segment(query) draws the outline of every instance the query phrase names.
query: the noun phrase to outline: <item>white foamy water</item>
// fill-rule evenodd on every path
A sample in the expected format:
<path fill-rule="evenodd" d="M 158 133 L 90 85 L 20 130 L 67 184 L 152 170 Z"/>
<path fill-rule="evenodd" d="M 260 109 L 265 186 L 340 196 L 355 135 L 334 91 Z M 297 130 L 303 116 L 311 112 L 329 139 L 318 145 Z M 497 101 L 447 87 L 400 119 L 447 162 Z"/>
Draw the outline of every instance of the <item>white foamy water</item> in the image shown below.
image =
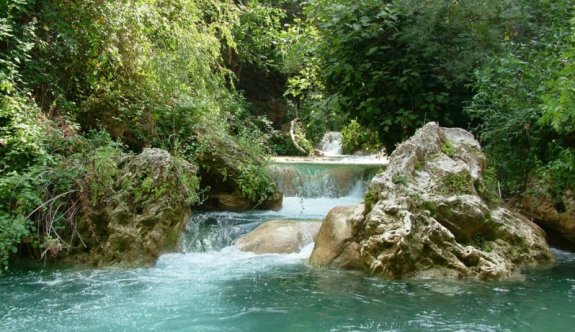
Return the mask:
<path fill-rule="evenodd" d="M 320 149 L 325 156 L 341 156 L 343 153 L 342 141 L 342 137 L 341 132 L 326 132 L 320 143 Z"/>
<path fill-rule="evenodd" d="M 275 266 L 285 265 L 300 264 L 305 263 L 313 249 L 314 243 L 310 243 L 302 248 L 299 252 L 288 254 L 267 254 L 257 255 L 253 253 L 240 251 L 235 246 L 228 246 L 221 250 L 201 253 L 175 253 L 162 255 L 156 264 L 157 273 L 161 274 L 180 275 L 184 278 L 194 272 L 201 272 L 202 276 L 207 279 L 225 279 L 237 277 L 256 272 L 265 270 Z"/>
<path fill-rule="evenodd" d="M 381 167 L 380 165 L 364 164 L 322 163 L 314 162 L 304 162 L 300 163 L 281 163 L 273 164 L 268 167 L 268 173 L 276 183 L 280 191 L 283 192 L 285 197 L 318 198 L 339 198 L 348 196 L 357 197 L 362 195 L 367 183 Z"/>

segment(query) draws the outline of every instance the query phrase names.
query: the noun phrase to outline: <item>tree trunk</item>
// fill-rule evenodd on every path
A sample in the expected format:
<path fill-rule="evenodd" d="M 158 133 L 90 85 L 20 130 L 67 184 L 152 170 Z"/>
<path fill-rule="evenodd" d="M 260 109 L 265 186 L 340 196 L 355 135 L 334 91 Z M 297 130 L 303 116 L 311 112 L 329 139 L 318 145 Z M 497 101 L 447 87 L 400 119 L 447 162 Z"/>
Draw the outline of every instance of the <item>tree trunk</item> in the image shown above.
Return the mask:
<path fill-rule="evenodd" d="M 294 130 L 295 124 L 297 120 L 298 122 L 298 118 L 296 118 L 292 120 L 290 124 L 290 135 L 292 142 L 296 148 L 297 150 L 306 155 L 308 155 L 308 152 L 299 145 L 296 140 Z"/>

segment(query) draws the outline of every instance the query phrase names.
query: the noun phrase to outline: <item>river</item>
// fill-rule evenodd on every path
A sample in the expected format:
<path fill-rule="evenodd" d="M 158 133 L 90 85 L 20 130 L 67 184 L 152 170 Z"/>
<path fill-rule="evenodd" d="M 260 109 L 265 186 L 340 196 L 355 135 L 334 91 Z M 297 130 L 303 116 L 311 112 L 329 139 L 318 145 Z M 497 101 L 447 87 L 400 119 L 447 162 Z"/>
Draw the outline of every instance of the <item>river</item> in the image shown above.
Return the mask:
<path fill-rule="evenodd" d="M 0 276 L 0 330 L 7 331 L 444 331 L 571 331 L 575 325 L 575 254 L 554 250 L 558 263 L 552 268 L 528 271 L 524 281 L 490 282 L 464 281 L 388 281 L 355 272 L 313 268 L 305 264 L 313 245 L 306 246 L 298 253 L 257 255 L 238 251 L 232 244 L 233 240 L 269 219 L 321 219 L 332 206 L 360 203 L 366 182 L 378 166 L 368 164 L 350 165 L 344 162 L 324 162 L 320 164 L 300 161 L 285 161 L 271 168 L 279 184 L 288 194 L 280 211 L 236 213 L 224 212 L 203 212 L 194 214 L 182 239 L 180 252 L 162 255 L 154 267 L 134 269 L 59 267 L 37 267 L 11 270 Z"/>

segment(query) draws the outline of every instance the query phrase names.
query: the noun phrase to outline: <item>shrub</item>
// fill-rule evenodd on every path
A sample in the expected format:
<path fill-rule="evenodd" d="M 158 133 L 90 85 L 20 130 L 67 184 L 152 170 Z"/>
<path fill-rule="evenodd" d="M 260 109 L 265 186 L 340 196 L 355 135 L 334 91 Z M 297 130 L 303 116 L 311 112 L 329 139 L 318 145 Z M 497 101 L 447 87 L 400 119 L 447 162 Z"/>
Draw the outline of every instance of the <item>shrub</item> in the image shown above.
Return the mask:
<path fill-rule="evenodd" d="M 7 174 L 13 172 L 20 172 L 37 163 L 42 163 L 48 156 L 44 143 L 47 132 L 47 120 L 36 106 L 33 101 L 17 95 L 15 96 L 6 96 L 0 99 L 0 175 Z"/>
<path fill-rule="evenodd" d="M 244 197 L 255 203 L 261 203 L 273 196 L 277 189 L 274 183 L 267 174 L 265 168 L 255 165 L 249 165 L 242 168 L 239 176 L 236 181 L 241 192 Z"/>
<path fill-rule="evenodd" d="M 372 153 L 382 149 L 383 147 L 379 139 L 377 132 L 361 125 L 355 120 L 351 120 L 342 130 L 342 144 L 344 153 L 351 154 L 357 151 L 363 151 Z"/>

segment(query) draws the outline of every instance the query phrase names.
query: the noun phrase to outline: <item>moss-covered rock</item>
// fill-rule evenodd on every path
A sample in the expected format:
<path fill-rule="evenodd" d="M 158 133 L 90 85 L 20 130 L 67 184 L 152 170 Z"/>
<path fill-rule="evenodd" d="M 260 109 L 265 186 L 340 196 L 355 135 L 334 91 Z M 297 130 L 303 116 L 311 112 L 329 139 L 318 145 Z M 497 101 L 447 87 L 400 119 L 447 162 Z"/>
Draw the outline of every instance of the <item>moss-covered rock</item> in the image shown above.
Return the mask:
<path fill-rule="evenodd" d="M 148 265 L 154 263 L 161 253 L 177 250 L 180 235 L 191 213 L 191 204 L 196 198 L 199 183 L 196 174 L 196 168 L 184 160 L 171 156 L 168 152 L 158 149 L 145 149 L 140 155 L 126 157 L 119 162 L 117 174 L 113 179 L 113 185 L 80 219 L 77 224 L 77 231 L 80 237 L 76 243 L 76 247 L 70 251 L 68 259 L 100 266 L 117 265 L 125 267 Z"/>
<path fill-rule="evenodd" d="M 340 244 L 321 240 L 325 224 L 333 223 L 334 208 L 325 221 L 312 254 L 312 263 L 320 266 L 358 267 L 372 274 L 394 279 L 399 278 L 467 278 L 490 279 L 510 278 L 516 275 L 522 267 L 552 262 L 553 258 L 545 239 L 545 234 L 540 228 L 519 214 L 502 206 L 495 201 L 482 177 L 485 166 L 485 157 L 478 143 L 471 134 L 461 129 L 440 128 L 436 123 L 429 123 L 395 150 L 385 171 L 379 174 L 372 180 L 366 201 L 366 210 L 359 216 L 354 208 L 336 218 L 348 227 L 347 235 L 339 237 Z M 318 255 L 328 247 L 335 248 L 331 253 Z M 326 229 L 340 229 L 332 225 Z"/>
<path fill-rule="evenodd" d="M 230 136 L 214 136 L 212 131 L 207 128 L 197 128 L 196 132 L 199 148 L 195 156 L 200 166 L 199 171 L 202 187 L 208 189 L 207 198 L 204 202 L 205 208 L 223 210 L 230 209 L 234 211 L 243 211 L 253 209 L 265 209 L 281 207 L 281 197 L 275 184 L 266 171 L 266 160 L 251 147 L 244 146 L 234 138 Z"/>

